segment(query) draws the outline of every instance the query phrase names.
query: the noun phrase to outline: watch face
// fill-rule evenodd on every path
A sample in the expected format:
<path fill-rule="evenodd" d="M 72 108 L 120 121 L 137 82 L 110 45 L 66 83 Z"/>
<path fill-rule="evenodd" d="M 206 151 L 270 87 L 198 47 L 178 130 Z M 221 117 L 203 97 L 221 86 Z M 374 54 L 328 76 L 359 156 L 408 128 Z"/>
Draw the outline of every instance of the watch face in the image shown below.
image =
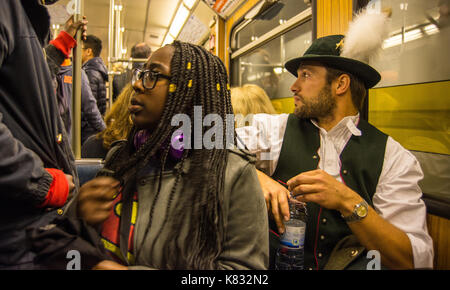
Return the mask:
<path fill-rule="evenodd" d="M 362 205 L 360 206 L 356 209 L 357 216 L 358 215 L 360 217 L 365 217 L 367 215 L 368 211 L 366 206 Z"/>

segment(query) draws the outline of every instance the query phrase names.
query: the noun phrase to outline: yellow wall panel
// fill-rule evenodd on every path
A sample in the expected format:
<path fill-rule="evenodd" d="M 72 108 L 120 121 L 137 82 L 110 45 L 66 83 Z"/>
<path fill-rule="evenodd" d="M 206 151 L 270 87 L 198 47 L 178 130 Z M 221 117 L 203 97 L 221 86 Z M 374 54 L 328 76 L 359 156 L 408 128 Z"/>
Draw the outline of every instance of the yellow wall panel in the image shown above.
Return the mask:
<path fill-rule="evenodd" d="M 271 101 L 277 113 L 293 113 L 294 111 L 295 106 L 294 105 L 294 101 L 292 97 L 288 97 L 290 98 L 286 98 L 272 99 Z"/>
<path fill-rule="evenodd" d="M 317 0 L 317 4 L 316 8 L 317 12 L 317 38 L 319 38 L 327 35 L 338 34 L 344 34 L 348 28 L 348 23 L 352 18 L 352 0 Z"/>
<path fill-rule="evenodd" d="M 369 90 L 369 121 L 375 126 L 398 141 L 407 149 L 412 150 L 445 154 L 450 154 L 450 99 L 447 94 L 450 90 L 450 81 L 437 82 L 382 88 L 378 88 Z"/>

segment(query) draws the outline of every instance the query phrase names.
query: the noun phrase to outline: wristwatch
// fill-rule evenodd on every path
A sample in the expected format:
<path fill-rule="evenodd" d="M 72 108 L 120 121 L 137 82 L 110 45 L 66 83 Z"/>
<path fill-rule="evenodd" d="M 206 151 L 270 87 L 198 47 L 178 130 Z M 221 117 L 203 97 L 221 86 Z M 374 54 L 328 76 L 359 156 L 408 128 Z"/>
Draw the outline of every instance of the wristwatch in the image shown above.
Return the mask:
<path fill-rule="evenodd" d="M 364 199 L 363 201 L 355 205 L 354 209 L 351 215 L 347 216 L 346 217 L 342 216 L 346 222 L 352 222 L 359 221 L 366 217 L 368 213 L 368 204 Z"/>

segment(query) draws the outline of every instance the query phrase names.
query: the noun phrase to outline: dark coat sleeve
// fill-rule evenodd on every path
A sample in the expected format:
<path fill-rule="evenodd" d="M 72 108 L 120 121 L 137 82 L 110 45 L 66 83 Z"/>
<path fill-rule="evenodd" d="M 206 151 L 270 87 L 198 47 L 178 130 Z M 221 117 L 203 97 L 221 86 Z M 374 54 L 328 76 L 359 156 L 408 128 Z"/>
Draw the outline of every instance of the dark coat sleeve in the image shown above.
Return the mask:
<path fill-rule="evenodd" d="M 45 48 L 46 56 L 47 63 L 53 79 L 56 75 L 57 75 L 60 69 L 61 65 L 64 61 L 65 59 L 65 55 L 59 50 L 54 46 L 52 44 L 48 44 Z"/>
<path fill-rule="evenodd" d="M 3 115 L 0 111 L 0 192 L 2 193 L 0 197 L 0 202 L 7 200 L 8 201 L 24 202 L 33 205 L 37 205 L 43 202 L 46 196 L 52 181 L 51 175 L 46 171 L 40 158 L 32 151 L 27 148 L 17 139 L 12 134 L 9 128 L 3 122 Z M 11 28 L 3 24 L 5 23 L 0 23 L 0 68 L 11 52 L 14 48 L 14 36 Z M 10 15 L 4 15 L 0 12 L 0 18 L 4 21 Z"/>
<path fill-rule="evenodd" d="M 3 194 L 0 197 L 0 202 L 6 200 L 16 202 L 21 202 L 36 206 L 43 202 L 47 194 L 53 179 L 51 175 L 46 171 L 40 158 L 32 151 L 28 149 L 18 140 L 14 138 L 10 131 L 2 121 L 3 117 L 0 112 L 0 173 L 0 192 Z"/>
<path fill-rule="evenodd" d="M 81 90 L 82 104 L 83 117 L 89 124 L 93 128 L 100 132 L 106 128 L 105 124 L 102 118 L 101 114 L 98 109 L 96 100 L 93 95 L 90 86 L 88 78 L 82 69 L 82 86 Z"/>

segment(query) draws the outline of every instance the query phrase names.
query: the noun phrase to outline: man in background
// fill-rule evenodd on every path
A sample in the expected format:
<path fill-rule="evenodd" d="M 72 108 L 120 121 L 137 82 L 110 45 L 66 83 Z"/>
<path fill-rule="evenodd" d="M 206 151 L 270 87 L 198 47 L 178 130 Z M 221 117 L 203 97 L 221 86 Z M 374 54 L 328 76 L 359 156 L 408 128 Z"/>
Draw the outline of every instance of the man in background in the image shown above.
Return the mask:
<path fill-rule="evenodd" d="M 102 41 L 97 37 L 89 34 L 83 42 L 82 53 L 82 67 L 88 77 L 93 96 L 96 99 L 98 108 L 102 116 L 104 116 L 106 109 L 106 82 L 108 79 L 108 72 L 103 60 L 99 57 L 102 49 Z M 90 136 L 98 132 L 96 129 L 91 127 L 87 122 L 82 129 L 82 143 Z"/>
<path fill-rule="evenodd" d="M 131 81 L 132 74 L 132 70 L 136 68 L 142 68 L 145 63 L 137 62 L 132 62 L 132 69 L 127 69 L 121 74 L 114 77 L 113 82 L 113 102 L 121 92 L 125 85 Z M 150 47 L 144 42 L 138 43 L 133 46 L 131 50 L 131 58 L 136 59 L 148 59 L 152 51 Z"/>

